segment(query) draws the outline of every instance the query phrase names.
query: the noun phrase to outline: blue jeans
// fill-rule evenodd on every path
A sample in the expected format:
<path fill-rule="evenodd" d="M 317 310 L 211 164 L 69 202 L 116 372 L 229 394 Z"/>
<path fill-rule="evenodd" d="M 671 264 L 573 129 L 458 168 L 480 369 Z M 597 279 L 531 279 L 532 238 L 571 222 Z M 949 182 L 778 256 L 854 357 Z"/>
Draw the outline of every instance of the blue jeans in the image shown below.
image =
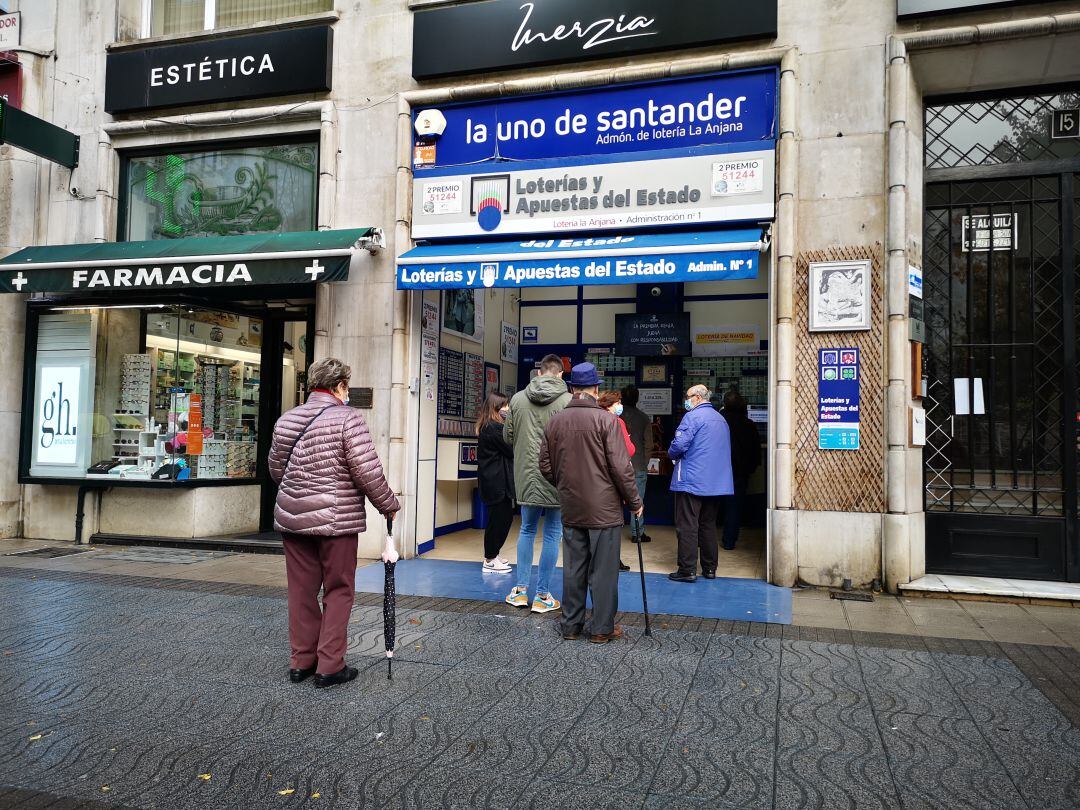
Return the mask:
<path fill-rule="evenodd" d="M 644 506 L 648 477 L 648 471 L 635 471 L 634 475 L 637 491 Z M 639 531 L 644 534 L 644 512 L 640 519 L 631 513 L 630 520 L 632 535 L 636 537 Z"/>
<path fill-rule="evenodd" d="M 544 522 L 537 588 L 535 594 L 550 594 L 550 581 L 556 565 L 563 532 L 561 510 L 557 508 L 521 505 L 521 525 L 517 545 L 517 586 L 528 589 L 532 576 L 534 543 L 542 514 Z"/>

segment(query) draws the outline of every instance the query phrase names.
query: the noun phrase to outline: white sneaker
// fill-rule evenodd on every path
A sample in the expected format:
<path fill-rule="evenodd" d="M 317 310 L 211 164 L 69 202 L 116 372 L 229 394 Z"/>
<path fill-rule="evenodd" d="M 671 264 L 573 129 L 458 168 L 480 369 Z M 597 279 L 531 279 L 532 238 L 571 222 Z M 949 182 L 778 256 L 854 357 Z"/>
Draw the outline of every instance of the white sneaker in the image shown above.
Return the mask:
<path fill-rule="evenodd" d="M 510 565 L 510 561 L 497 555 L 496 559 L 503 564 L 508 566 Z"/>
<path fill-rule="evenodd" d="M 497 557 L 491 560 L 484 560 L 483 565 L 483 573 L 497 573 L 502 574 L 512 572 L 512 567 L 505 561 Z"/>

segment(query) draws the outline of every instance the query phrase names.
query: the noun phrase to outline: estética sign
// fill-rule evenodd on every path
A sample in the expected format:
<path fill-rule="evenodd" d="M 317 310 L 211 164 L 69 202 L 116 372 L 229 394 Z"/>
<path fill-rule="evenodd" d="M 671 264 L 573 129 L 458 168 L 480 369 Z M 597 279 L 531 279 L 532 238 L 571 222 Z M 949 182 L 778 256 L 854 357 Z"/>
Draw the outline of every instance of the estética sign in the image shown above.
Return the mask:
<path fill-rule="evenodd" d="M 111 266 L 106 265 L 24 268 L 8 270 L 0 267 L 0 292 L 9 293 L 54 292 L 98 292 L 111 293 L 124 290 L 174 289 L 305 283 L 343 280 L 348 279 L 350 256 L 262 260 L 250 261 L 239 255 L 232 260 L 206 262 L 194 261 L 183 263 L 173 261 L 148 259 L 141 263 Z"/>
<path fill-rule="evenodd" d="M 588 0 L 490 0 L 421 11 L 414 13 L 413 78 L 420 80 L 452 75 L 606 58 L 757 38 L 775 38 L 777 30 L 777 0 Z"/>
<path fill-rule="evenodd" d="M 238 100 L 313 92 L 328 92 L 332 85 L 333 29 L 324 25 L 179 44 L 154 46 L 108 53 L 106 65 L 105 110 L 111 114 L 181 105 Z"/>

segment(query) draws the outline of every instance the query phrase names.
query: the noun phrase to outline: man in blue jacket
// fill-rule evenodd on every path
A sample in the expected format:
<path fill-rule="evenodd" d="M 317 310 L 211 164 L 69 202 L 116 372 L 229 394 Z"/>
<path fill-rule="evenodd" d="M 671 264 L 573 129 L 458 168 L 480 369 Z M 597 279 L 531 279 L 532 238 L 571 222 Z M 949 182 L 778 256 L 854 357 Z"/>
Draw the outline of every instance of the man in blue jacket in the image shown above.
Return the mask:
<path fill-rule="evenodd" d="M 684 406 L 687 412 L 680 423 L 668 451 L 670 459 L 674 462 L 671 490 L 675 493 L 675 519 L 678 542 L 678 570 L 669 575 L 669 579 L 679 582 L 695 582 L 699 552 L 703 577 L 715 579 L 718 559 L 717 519 L 721 496 L 734 494 L 729 429 L 726 421 L 714 408 L 709 400 L 710 393 L 705 385 L 695 385 L 688 389 Z"/>

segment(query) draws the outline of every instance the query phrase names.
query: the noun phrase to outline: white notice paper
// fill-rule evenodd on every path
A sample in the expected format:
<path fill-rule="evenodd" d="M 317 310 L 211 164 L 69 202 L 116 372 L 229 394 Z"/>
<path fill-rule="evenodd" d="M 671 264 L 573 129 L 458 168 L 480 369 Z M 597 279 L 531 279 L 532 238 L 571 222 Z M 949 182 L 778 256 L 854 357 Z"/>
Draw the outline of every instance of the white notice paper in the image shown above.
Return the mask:
<path fill-rule="evenodd" d="M 955 416 L 972 415 L 982 415 L 986 414 L 982 378 L 954 378 L 954 385 Z"/>

